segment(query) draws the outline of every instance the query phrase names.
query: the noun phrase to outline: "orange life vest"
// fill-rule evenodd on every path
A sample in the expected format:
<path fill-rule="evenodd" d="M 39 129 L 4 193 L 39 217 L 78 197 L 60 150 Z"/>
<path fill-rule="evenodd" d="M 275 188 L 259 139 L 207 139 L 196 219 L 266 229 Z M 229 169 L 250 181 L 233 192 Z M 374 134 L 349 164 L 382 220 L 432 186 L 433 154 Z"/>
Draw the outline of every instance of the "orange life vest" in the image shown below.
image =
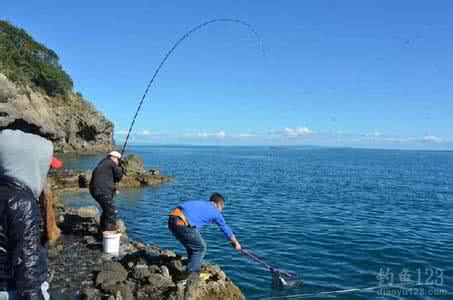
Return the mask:
<path fill-rule="evenodd" d="M 180 208 L 175 208 L 171 213 L 171 214 L 169 215 L 178 217 L 181 219 L 176 222 L 176 225 L 180 225 L 189 226 L 189 223 L 188 223 L 186 218 L 183 212 Z"/>

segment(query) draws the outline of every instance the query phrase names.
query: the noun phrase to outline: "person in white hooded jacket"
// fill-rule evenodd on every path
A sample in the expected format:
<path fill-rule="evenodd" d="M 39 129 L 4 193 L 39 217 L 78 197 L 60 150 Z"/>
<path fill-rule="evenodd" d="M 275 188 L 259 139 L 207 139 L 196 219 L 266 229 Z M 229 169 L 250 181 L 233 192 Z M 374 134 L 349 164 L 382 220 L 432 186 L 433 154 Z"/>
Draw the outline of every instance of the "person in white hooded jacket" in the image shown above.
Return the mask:
<path fill-rule="evenodd" d="M 38 198 L 42 191 L 45 184 L 53 153 L 53 146 L 50 141 L 37 135 L 26 133 L 19 130 L 5 130 L 0 131 L 0 300 L 7 299 L 49 299 L 47 279 L 47 245 L 44 236 L 43 220 L 38 203 Z"/>

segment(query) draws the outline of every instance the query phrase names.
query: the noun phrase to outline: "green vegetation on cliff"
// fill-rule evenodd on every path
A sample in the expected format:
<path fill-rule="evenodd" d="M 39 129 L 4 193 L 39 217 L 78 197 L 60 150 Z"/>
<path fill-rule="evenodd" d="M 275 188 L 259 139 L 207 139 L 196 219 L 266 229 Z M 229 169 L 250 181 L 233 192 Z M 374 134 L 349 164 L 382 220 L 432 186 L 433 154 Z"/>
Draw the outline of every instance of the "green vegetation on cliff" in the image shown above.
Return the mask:
<path fill-rule="evenodd" d="M 37 42 L 24 30 L 16 27 L 4 20 L 0 20 L 0 72 L 4 73 L 8 78 L 17 84 L 22 85 L 27 85 L 42 89 L 50 96 L 65 95 L 67 90 L 72 90 L 73 84 L 72 80 L 68 74 L 64 71 L 59 63 L 59 57 L 54 51 Z"/>

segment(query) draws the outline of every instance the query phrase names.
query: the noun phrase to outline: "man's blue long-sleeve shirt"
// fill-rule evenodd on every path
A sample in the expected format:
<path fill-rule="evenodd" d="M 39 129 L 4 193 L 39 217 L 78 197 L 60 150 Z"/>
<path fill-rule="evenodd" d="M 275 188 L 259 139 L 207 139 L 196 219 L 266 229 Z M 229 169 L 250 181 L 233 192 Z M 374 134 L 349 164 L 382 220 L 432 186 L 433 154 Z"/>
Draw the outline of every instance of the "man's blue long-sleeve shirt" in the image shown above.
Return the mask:
<path fill-rule="evenodd" d="M 183 212 L 187 220 L 190 225 L 199 229 L 207 225 L 212 223 L 216 223 L 223 233 L 229 239 L 234 235 L 233 233 L 226 224 L 224 218 L 220 212 L 215 206 L 213 202 L 209 201 L 199 200 L 193 200 L 182 203 L 178 206 Z"/>

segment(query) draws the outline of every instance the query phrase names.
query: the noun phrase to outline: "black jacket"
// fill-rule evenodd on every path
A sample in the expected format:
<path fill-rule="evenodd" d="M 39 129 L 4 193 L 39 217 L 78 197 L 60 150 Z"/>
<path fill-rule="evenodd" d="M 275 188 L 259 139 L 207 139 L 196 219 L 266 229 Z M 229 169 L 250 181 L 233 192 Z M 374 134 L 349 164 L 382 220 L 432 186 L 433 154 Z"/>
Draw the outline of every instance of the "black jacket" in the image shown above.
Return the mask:
<path fill-rule="evenodd" d="M 99 195 L 111 197 L 114 195 L 114 183 L 118 182 L 122 179 L 123 175 L 122 169 L 117 165 L 108 157 L 99 163 L 93 171 L 90 183 L 90 191 L 92 195 Z"/>
<path fill-rule="evenodd" d="M 0 175 L 0 290 L 16 290 L 19 299 L 43 299 L 41 291 L 41 284 L 47 280 L 47 247 L 45 244 L 43 222 L 38 203 L 32 192 L 27 186 L 8 176 Z"/>

